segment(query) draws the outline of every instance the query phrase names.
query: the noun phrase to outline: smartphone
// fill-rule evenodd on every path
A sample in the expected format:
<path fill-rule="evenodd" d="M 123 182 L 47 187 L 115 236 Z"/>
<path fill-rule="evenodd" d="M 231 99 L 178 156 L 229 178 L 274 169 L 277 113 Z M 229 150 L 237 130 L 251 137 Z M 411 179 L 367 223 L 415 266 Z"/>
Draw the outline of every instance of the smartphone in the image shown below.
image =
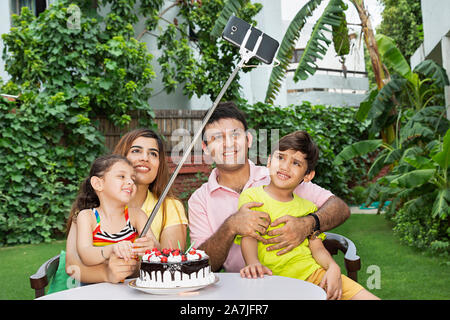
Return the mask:
<path fill-rule="evenodd" d="M 251 28 L 253 28 L 245 46 L 245 48 L 252 51 L 256 43 L 259 36 L 263 34 L 262 40 L 258 49 L 255 56 L 257 59 L 267 64 L 271 64 L 277 50 L 279 46 L 279 42 L 269 36 L 258 29 L 252 26 L 244 20 L 240 19 L 233 15 L 230 18 L 222 33 L 222 37 L 229 42 L 238 47 L 242 47 L 241 46 L 248 30 Z"/>

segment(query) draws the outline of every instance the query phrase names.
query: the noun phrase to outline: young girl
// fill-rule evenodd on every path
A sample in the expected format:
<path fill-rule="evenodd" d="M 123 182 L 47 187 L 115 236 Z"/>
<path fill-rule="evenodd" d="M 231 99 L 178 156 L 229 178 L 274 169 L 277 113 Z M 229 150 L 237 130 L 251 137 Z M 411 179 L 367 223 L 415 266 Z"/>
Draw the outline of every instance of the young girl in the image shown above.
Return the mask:
<path fill-rule="evenodd" d="M 151 230 L 144 237 L 147 241 L 133 243 L 142 230 L 147 220 L 147 215 L 140 209 L 136 208 L 130 209 L 127 205 L 137 190 L 134 182 L 135 172 L 130 162 L 125 157 L 118 155 L 109 155 L 97 158 L 91 168 L 89 175 L 82 184 L 72 209 L 73 215 L 72 219 L 76 219 L 77 225 L 77 251 L 84 265 L 96 265 L 106 262 L 112 253 L 126 260 L 131 259 L 138 255 L 143 255 L 146 250 L 159 246 Z"/>

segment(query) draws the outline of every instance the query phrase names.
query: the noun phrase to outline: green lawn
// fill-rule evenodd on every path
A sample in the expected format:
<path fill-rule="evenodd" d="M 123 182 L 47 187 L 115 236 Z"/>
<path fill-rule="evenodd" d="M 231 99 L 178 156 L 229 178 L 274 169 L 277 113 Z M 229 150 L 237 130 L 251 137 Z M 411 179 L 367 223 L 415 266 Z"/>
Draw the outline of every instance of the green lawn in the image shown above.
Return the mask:
<path fill-rule="evenodd" d="M 381 288 L 369 290 L 382 299 L 450 299 L 450 271 L 448 267 L 440 263 L 439 259 L 425 255 L 418 251 L 400 244 L 398 239 L 394 237 L 389 222 L 385 220 L 383 216 L 355 214 L 341 226 L 331 231 L 344 235 L 352 240 L 355 244 L 362 262 L 362 267 L 358 274 L 360 284 L 367 288 L 367 280 L 372 274 L 367 272 L 369 266 L 375 265 L 380 268 L 380 282 Z M 34 299 L 34 292 L 30 287 L 28 276 L 35 272 L 42 262 L 59 253 L 65 246 L 65 241 L 56 241 L 49 244 L 29 245 L 24 245 L 12 247 L 0 248 L 0 299 Z M 343 255 L 341 254 L 335 259 L 342 265 Z M 346 269 L 341 265 L 342 271 Z"/>
<path fill-rule="evenodd" d="M 424 299 L 450 299 L 450 268 L 442 263 L 438 258 L 426 255 L 419 251 L 401 244 L 393 234 L 391 225 L 384 217 L 379 215 L 354 214 L 344 224 L 329 232 L 342 234 L 351 239 L 356 245 L 358 254 L 361 258 L 361 269 L 358 273 L 358 282 L 367 288 L 367 280 L 374 272 L 367 273 L 369 265 L 377 265 L 380 269 L 380 289 L 368 290 L 383 299 L 399 299 L 403 300 Z M 342 262 L 344 255 L 340 254 L 337 259 L 341 266 L 341 271 L 345 271 Z"/>
<path fill-rule="evenodd" d="M 21 245 L 12 247 L 0 248 L 0 296 L 0 300 L 11 299 L 19 299 L 23 300 L 34 299 L 34 291 L 30 286 L 29 276 L 35 273 L 42 263 L 52 257 L 60 253 L 61 249 L 65 249 L 65 241 L 55 241 L 51 243 L 44 243 L 36 245 Z"/>

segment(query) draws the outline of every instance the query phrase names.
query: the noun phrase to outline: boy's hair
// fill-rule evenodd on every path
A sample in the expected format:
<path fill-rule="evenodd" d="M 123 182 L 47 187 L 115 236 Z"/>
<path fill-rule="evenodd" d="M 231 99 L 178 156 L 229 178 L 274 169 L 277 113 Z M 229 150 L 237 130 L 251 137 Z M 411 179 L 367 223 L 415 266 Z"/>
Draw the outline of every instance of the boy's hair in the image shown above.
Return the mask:
<path fill-rule="evenodd" d="M 318 160 L 319 154 L 319 150 L 317 146 L 313 141 L 309 134 L 305 131 L 299 130 L 286 135 L 279 140 L 272 150 L 272 154 L 277 150 L 281 151 L 285 151 L 291 149 L 295 151 L 299 151 L 305 154 L 308 167 L 306 173 L 309 173 L 314 170 Z"/>
<path fill-rule="evenodd" d="M 69 233 L 70 227 L 73 221 L 75 222 L 78 214 L 81 210 L 88 209 L 97 207 L 100 205 L 100 201 L 97 195 L 90 182 L 92 176 L 103 177 L 116 162 L 122 161 L 132 166 L 132 165 L 128 159 L 120 155 L 114 154 L 110 155 L 102 156 L 96 159 L 93 163 L 90 170 L 89 175 L 81 184 L 79 189 L 78 194 L 72 206 L 69 217 L 67 225 L 67 234 Z"/>
<path fill-rule="evenodd" d="M 234 102 L 229 101 L 227 102 L 220 102 L 212 114 L 202 131 L 202 137 L 204 142 L 207 142 L 204 136 L 206 126 L 222 119 L 233 119 L 237 120 L 243 124 L 245 131 L 249 129 L 246 121 L 245 114 L 238 108 Z M 206 116 L 207 111 L 204 115 Z"/>

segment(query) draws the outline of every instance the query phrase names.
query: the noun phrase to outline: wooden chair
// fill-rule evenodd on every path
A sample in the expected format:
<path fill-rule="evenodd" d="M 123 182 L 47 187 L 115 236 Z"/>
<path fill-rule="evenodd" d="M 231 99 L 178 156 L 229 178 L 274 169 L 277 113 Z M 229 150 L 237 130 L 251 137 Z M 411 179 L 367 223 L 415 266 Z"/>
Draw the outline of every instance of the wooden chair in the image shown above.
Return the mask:
<path fill-rule="evenodd" d="M 326 238 L 323 242 L 324 246 L 332 255 L 336 255 L 338 252 L 338 250 L 342 251 L 344 254 L 345 267 L 347 272 L 347 276 L 357 282 L 357 272 L 361 269 L 361 265 L 360 258 L 356 253 L 356 247 L 353 242 L 349 239 L 341 235 L 327 232 L 323 232 L 326 234 Z"/>
<path fill-rule="evenodd" d="M 40 266 L 36 273 L 30 276 L 30 282 L 31 288 L 35 289 L 35 297 L 37 298 L 45 295 L 45 287 L 49 284 L 49 280 L 54 276 L 58 268 L 60 257 L 59 253 L 45 262 Z"/>

